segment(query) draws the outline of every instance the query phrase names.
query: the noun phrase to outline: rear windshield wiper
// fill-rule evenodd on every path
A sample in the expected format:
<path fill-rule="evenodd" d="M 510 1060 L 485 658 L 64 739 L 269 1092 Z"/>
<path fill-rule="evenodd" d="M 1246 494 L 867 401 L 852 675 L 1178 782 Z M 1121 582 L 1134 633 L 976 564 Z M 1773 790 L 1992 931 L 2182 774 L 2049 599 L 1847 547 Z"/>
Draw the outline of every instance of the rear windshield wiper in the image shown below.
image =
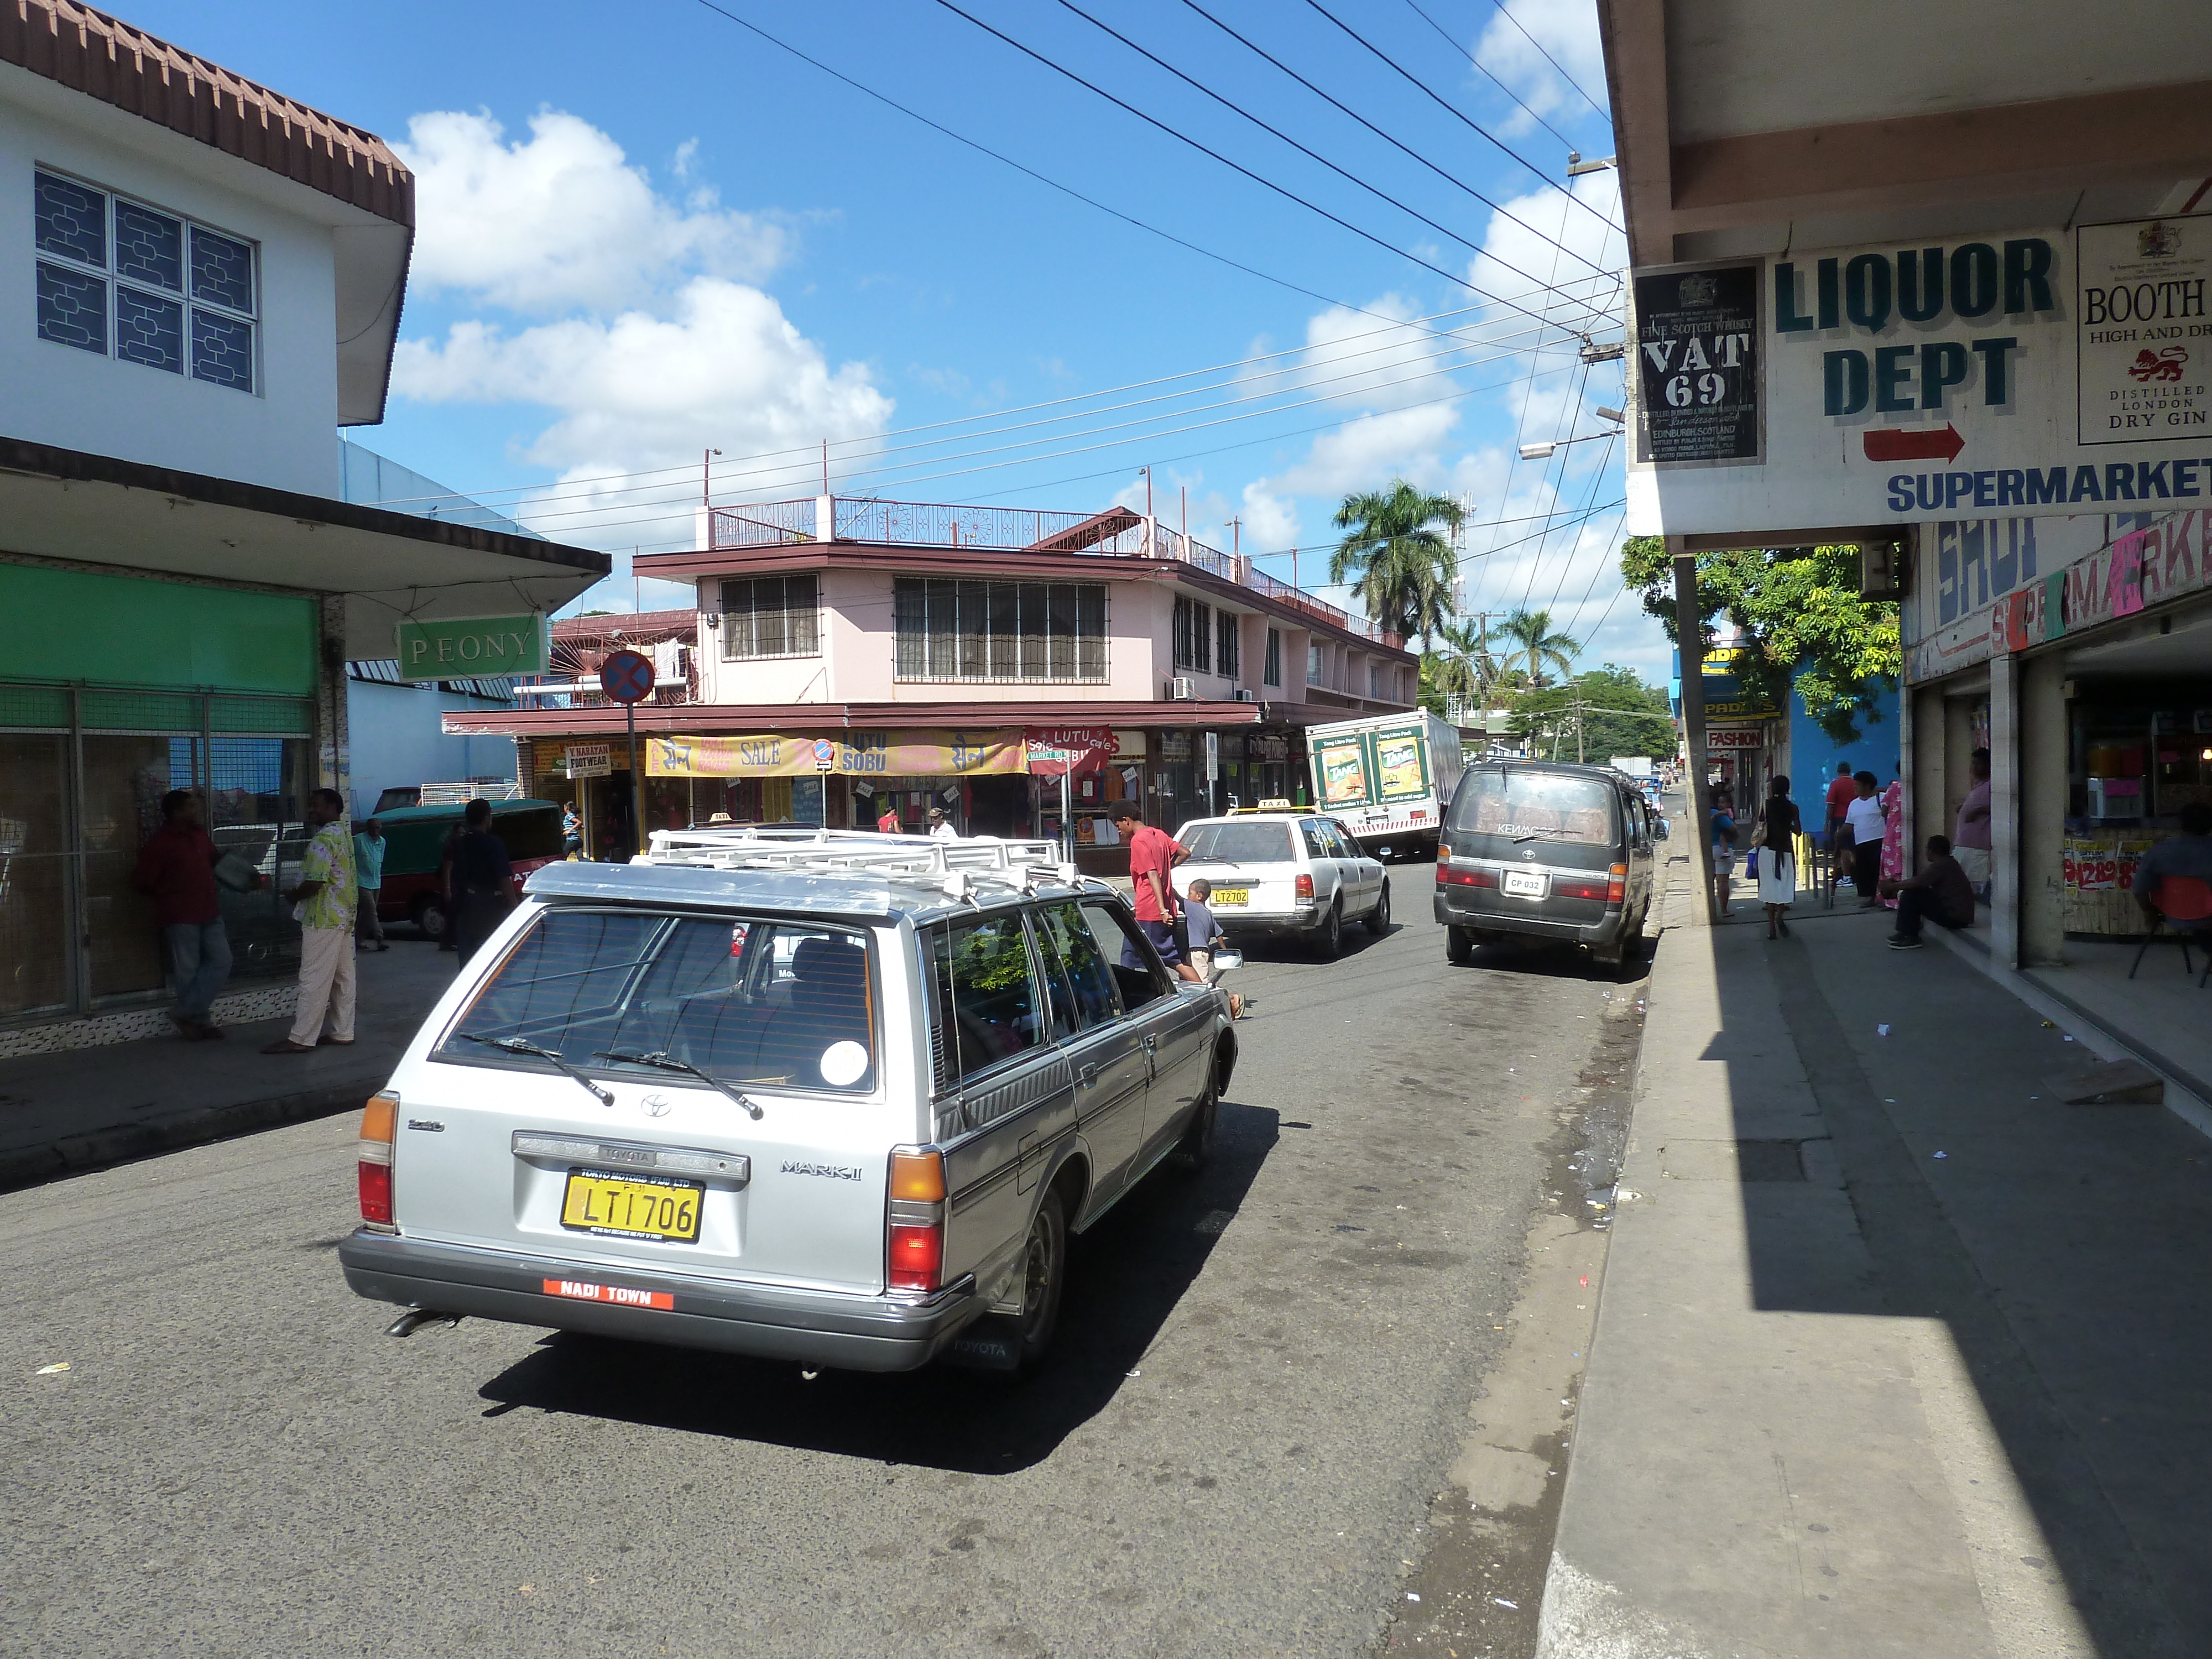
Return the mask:
<path fill-rule="evenodd" d="M 763 1109 L 744 1092 L 695 1064 L 672 1056 L 662 1050 L 647 1053 L 617 1050 L 595 1052 L 595 1058 L 688 1073 L 701 1079 L 724 1094 L 757 1121 L 763 1115 Z"/>
<path fill-rule="evenodd" d="M 526 1054 L 545 1060 L 579 1084 L 603 1104 L 611 1107 L 616 1103 L 611 1091 L 602 1089 L 556 1051 L 528 1042 L 519 1037 L 495 1037 L 465 1032 L 457 1034 L 465 1039 L 514 1054 Z"/>
<path fill-rule="evenodd" d="M 1565 831 L 1554 829 L 1538 829 L 1516 838 L 1514 844 L 1518 845 L 1535 839 L 1540 836 L 1554 836 L 1565 834 Z"/>

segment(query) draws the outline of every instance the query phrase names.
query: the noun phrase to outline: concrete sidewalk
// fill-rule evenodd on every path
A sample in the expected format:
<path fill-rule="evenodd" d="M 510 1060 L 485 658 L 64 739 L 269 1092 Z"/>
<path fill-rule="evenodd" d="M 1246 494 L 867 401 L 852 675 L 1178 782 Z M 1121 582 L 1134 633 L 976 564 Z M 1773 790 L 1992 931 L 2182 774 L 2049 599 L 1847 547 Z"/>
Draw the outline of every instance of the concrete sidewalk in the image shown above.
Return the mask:
<path fill-rule="evenodd" d="M 1887 915 L 1825 916 L 1771 944 L 1753 906 L 1725 927 L 1668 927 L 1656 951 L 1628 1152 L 1542 1617 L 1540 1654 L 1632 1659 L 2173 1656 L 2212 1653 L 2212 1528 L 2203 1522 L 2202 1474 L 2212 1460 L 2212 1144 L 2160 1106 L 2063 1106 L 2054 1082 L 2094 1056 L 1951 952 L 1887 951 Z M 1679 865 L 1669 921 L 1688 921 Z"/>
<path fill-rule="evenodd" d="M 294 1056 L 264 1056 L 260 1048 L 287 1033 L 291 1015 L 223 1027 L 225 1041 L 187 1042 L 176 1036 L 0 1060 L 0 1191 L 268 1127 L 356 1108 L 383 1084 L 424 1016 L 454 978 L 456 957 L 424 941 L 394 939 L 389 952 L 359 954 L 356 1044 Z"/>

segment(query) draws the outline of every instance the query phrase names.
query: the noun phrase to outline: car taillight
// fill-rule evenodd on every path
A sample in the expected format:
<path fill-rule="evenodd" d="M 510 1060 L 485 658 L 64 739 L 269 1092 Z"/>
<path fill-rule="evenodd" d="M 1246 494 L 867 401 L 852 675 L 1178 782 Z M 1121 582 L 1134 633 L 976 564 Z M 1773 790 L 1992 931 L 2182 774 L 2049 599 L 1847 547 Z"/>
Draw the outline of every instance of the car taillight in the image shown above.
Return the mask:
<path fill-rule="evenodd" d="M 942 1155 L 935 1151 L 899 1151 L 892 1153 L 887 1222 L 887 1284 L 892 1291 L 934 1291 L 943 1277 L 945 1185 Z"/>
<path fill-rule="evenodd" d="M 361 1218 L 365 1224 L 385 1231 L 394 1231 L 392 1159 L 397 1123 L 398 1094 L 386 1091 L 371 1098 L 366 1104 L 361 1125 L 357 1153 L 357 1183 Z"/>
<path fill-rule="evenodd" d="M 1308 873 L 1300 873 L 1295 877 L 1294 893 L 1296 900 L 1309 902 L 1315 900 L 1315 887 L 1312 877 Z"/>
<path fill-rule="evenodd" d="M 1498 884 L 1496 871 L 1474 866 L 1471 862 L 1462 863 L 1440 859 L 1437 867 L 1437 880 L 1439 885 L 1464 885 L 1480 888 L 1494 888 Z"/>
<path fill-rule="evenodd" d="M 1613 863 L 1609 868 L 1605 902 L 1609 905 L 1618 905 L 1624 902 L 1628 867 L 1626 863 Z"/>

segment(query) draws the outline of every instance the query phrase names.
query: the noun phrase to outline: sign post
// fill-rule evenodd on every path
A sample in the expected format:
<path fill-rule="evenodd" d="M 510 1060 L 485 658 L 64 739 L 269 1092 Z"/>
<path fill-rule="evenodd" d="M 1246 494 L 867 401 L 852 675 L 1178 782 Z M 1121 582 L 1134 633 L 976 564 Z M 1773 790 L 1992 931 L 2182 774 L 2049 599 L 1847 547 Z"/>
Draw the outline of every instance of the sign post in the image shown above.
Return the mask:
<path fill-rule="evenodd" d="M 638 752 L 635 716 L 635 704 L 653 693 L 655 671 L 651 659 L 634 650 L 620 650 L 608 656 L 600 671 L 601 687 L 605 695 L 625 707 L 629 761 L 634 799 L 632 848 L 633 860 L 645 849 L 645 799 L 643 777 Z"/>

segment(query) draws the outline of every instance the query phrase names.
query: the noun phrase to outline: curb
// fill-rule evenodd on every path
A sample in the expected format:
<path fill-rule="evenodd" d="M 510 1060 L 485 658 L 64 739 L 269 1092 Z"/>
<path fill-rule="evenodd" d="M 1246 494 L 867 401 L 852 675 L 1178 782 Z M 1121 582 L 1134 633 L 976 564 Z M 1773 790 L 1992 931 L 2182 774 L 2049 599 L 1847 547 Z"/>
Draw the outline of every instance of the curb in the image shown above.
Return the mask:
<path fill-rule="evenodd" d="M 385 1084 L 389 1066 L 374 1072 L 285 1095 L 195 1109 L 152 1121 L 115 1125 L 43 1145 L 0 1151 L 0 1194 L 270 1128 L 323 1118 L 356 1108 Z"/>

